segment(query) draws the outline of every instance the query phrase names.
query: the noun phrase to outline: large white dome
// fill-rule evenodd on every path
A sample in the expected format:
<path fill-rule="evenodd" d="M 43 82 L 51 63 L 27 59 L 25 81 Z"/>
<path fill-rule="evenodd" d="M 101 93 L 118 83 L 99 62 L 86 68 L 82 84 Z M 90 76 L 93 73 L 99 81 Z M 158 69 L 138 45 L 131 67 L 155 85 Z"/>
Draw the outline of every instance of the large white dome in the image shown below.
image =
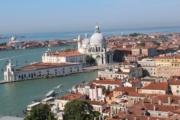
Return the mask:
<path fill-rule="evenodd" d="M 103 34 L 99 33 L 95 33 L 91 36 L 90 43 L 104 43 L 105 41 Z"/>
<path fill-rule="evenodd" d="M 90 43 L 94 43 L 92 44 L 96 43 L 94 44 L 99 43 L 97 44 L 101 43 L 105 43 L 105 39 L 102 33 L 100 33 L 99 28 L 97 25 L 95 28 L 95 33 L 91 36 L 90 41 Z"/>

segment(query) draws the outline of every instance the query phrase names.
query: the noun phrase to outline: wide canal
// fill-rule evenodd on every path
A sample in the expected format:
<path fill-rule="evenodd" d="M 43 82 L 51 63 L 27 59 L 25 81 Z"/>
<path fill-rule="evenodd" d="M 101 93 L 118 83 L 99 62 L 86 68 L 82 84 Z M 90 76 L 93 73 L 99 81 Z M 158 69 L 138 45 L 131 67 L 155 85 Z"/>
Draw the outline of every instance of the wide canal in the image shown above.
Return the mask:
<path fill-rule="evenodd" d="M 88 81 L 95 79 L 97 75 L 97 71 L 93 71 L 95 72 L 83 73 L 82 73 L 70 76 L 44 79 L 45 78 L 32 80 L 27 81 L 17 82 L 12 83 L 0 84 L 0 116 L 11 115 L 15 116 L 18 114 L 19 116 L 23 116 L 22 110 L 24 110 L 29 103 L 30 105 L 32 101 L 36 99 L 41 99 L 45 98 L 45 95 L 51 90 L 55 90 L 55 91 L 58 95 L 56 96 L 59 96 L 65 94 L 65 92 L 60 94 L 60 90 L 69 90 L 73 86 L 77 84 L 82 82 L 83 80 Z M 14 64 L 17 64 L 17 68 L 28 64 L 32 62 L 39 61 L 41 61 L 41 57 L 43 53 L 48 49 L 46 48 L 41 48 L 37 49 L 28 49 L 24 50 L 4 51 L 0 51 L 0 70 L 5 70 L 5 66 L 9 58 L 10 59 L 11 58 Z M 3 71 L 0 71 L 0 80 L 3 80 Z M 64 47 L 53 47 L 50 49 L 64 49 Z M 59 85 L 64 83 L 64 87 L 60 88 L 57 88 L 58 84 Z M 67 46 L 70 48 L 73 46 Z"/>

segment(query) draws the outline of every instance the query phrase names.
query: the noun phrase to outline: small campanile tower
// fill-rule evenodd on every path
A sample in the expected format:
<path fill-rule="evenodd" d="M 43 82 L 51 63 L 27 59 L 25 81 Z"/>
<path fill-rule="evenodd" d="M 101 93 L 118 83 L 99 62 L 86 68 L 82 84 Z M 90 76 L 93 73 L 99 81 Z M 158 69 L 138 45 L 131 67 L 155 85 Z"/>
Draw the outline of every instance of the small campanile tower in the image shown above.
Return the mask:
<path fill-rule="evenodd" d="M 9 63 L 6 67 L 6 71 L 4 71 L 4 80 L 7 81 L 15 81 L 15 65 L 12 64 L 12 60 L 10 58 Z"/>
<path fill-rule="evenodd" d="M 81 44 L 80 35 L 78 35 L 78 51 L 81 47 Z"/>

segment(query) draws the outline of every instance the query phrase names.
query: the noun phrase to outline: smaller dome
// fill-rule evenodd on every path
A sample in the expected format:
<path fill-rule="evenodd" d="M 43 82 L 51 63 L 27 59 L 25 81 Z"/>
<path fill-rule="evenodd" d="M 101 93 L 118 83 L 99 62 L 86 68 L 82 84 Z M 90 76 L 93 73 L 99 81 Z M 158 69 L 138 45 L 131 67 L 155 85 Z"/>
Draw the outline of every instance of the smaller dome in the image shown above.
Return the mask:
<path fill-rule="evenodd" d="M 86 45 L 90 43 L 90 39 L 88 38 L 86 38 L 82 40 L 82 44 Z"/>
<path fill-rule="evenodd" d="M 89 44 L 90 43 L 90 39 L 89 39 L 87 34 L 85 34 L 85 38 L 82 40 L 82 44 L 85 45 Z"/>

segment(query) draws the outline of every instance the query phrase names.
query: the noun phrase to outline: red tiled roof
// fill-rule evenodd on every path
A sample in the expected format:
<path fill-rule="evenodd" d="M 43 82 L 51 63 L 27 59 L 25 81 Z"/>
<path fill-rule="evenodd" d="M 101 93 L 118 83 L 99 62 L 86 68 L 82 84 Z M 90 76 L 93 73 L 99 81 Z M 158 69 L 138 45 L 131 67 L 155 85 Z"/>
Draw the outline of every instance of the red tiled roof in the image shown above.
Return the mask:
<path fill-rule="evenodd" d="M 62 100 L 70 100 L 79 99 L 85 96 L 86 96 L 86 95 L 79 93 L 69 93 L 67 94 L 66 94 L 57 98 L 57 99 Z"/>
<path fill-rule="evenodd" d="M 113 90 L 115 91 L 128 92 L 137 92 L 137 88 L 131 87 L 117 87 Z"/>
<path fill-rule="evenodd" d="M 98 105 L 102 106 L 106 104 L 106 103 L 101 101 L 97 101 L 85 100 L 88 102 L 93 105 Z"/>
<path fill-rule="evenodd" d="M 179 79 L 175 80 L 177 79 L 173 79 L 169 80 L 169 85 L 180 85 L 180 80 Z"/>
<path fill-rule="evenodd" d="M 167 90 L 168 86 L 168 83 L 166 82 L 150 82 L 152 83 L 148 84 L 141 88 L 142 89 L 150 89 L 153 90 L 151 89 L 156 90 Z"/>
<path fill-rule="evenodd" d="M 94 80 L 93 83 L 96 84 L 109 84 L 120 85 L 122 81 L 120 80 L 112 80 L 106 79 L 104 80 Z"/>
<path fill-rule="evenodd" d="M 77 64 L 63 63 L 46 63 L 40 62 L 38 63 L 37 63 L 30 65 L 22 67 L 18 69 L 17 70 L 17 71 L 21 71 L 34 70 L 45 69 L 49 68 L 53 68 L 66 66 L 79 65 Z"/>
<path fill-rule="evenodd" d="M 107 92 L 106 97 L 113 97 L 113 91 L 112 91 L 108 93 Z"/>

